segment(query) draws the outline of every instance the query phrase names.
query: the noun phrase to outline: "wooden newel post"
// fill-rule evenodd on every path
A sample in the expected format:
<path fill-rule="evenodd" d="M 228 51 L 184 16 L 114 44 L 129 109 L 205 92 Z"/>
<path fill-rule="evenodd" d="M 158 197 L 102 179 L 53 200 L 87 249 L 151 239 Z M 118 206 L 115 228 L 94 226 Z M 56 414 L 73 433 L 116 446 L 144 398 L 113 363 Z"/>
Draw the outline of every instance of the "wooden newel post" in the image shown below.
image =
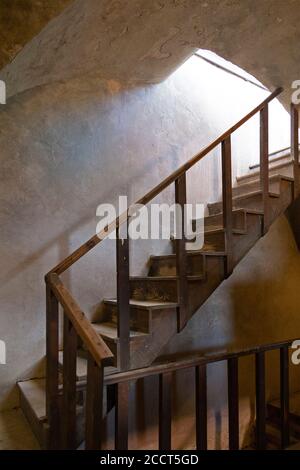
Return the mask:
<path fill-rule="evenodd" d="M 266 104 L 260 112 L 260 185 L 262 193 L 262 208 L 264 216 L 262 231 L 263 236 L 268 230 L 270 223 L 270 216 L 269 193 L 269 146 L 268 123 L 268 104 Z"/>
<path fill-rule="evenodd" d="M 76 449 L 76 373 L 77 351 L 77 335 L 75 329 L 65 313 L 64 316 L 64 330 L 63 334 L 64 338 L 63 363 L 63 384 L 62 417 L 62 440 L 64 449 Z"/>
<path fill-rule="evenodd" d="M 117 255 L 117 308 L 118 328 L 118 332 L 120 357 L 120 361 L 119 365 L 121 370 L 128 370 L 130 367 L 130 293 L 129 270 L 129 243 L 127 225 L 126 228 L 127 233 L 126 233 L 124 238 L 121 238 L 120 232 L 121 228 L 117 228 L 117 239 L 116 241 L 117 245 L 116 249 Z"/>
<path fill-rule="evenodd" d="M 60 449 L 60 434 L 59 405 L 59 363 L 58 359 L 59 349 L 59 311 L 58 302 L 49 284 L 46 279 L 46 404 L 47 426 L 48 430 L 47 439 L 47 448 L 51 450 Z"/>
<path fill-rule="evenodd" d="M 300 192 L 300 181 L 299 158 L 299 139 L 298 135 L 299 121 L 299 112 L 296 106 L 292 102 L 291 107 L 291 156 L 293 160 L 294 187 L 294 199 L 296 199 Z"/>
<path fill-rule="evenodd" d="M 85 446 L 86 450 L 101 450 L 102 434 L 103 406 L 103 393 L 104 381 L 103 366 L 97 364 L 91 354 L 88 352 L 87 377 L 86 404 L 85 442 Z"/>
<path fill-rule="evenodd" d="M 222 143 L 222 185 L 223 207 L 223 225 L 225 232 L 225 249 L 226 253 L 225 264 L 225 277 L 227 277 L 232 273 L 233 269 L 233 225 L 232 202 L 232 180 L 231 157 L 231 138 L 229 135 Z"/>
<path fill-rule="evenodd" d="M 290 442 L 289 413 L 290 415 L 289 406 L 289 350 L 288 346 L 284 346 L 280 348 L 280 411 L 280 417 L 281 439 L 281 448 L 283 449 L 288 446 L 289 446 Z"/>
<path fill-rule="evenodd" d="M 256 450 L 264 450 L 266 447 L 266 404 L 265 381 L 265 352 L 260 352 L 255 354 L 256 387 Z"/>
<path fill-rule="evenodd" d="M 185 173 L 175 181 L 175 201 L 180 209 L 176 214 L 176 229 L 177 233 L 176 238 L 176 261 L 178 304 L 179 304 L 178 313 L 178 331 L 181 331 L 185 326 L 188 320 L 189 311 L 188 302 L 189 295 L 188 294 L 187 267 L 186 242 L 185 233 L 185 216 L 186 194 L 186 175 Z"/>
<path fill-rule="evenodd" d="M 228 359 L 227 363 L 228 371 L 228 405 L 229 427 L 229 450 L 239 450 L 239 391 L 238 368 L 238 360 L 237 356 L 232 358 Z"/>

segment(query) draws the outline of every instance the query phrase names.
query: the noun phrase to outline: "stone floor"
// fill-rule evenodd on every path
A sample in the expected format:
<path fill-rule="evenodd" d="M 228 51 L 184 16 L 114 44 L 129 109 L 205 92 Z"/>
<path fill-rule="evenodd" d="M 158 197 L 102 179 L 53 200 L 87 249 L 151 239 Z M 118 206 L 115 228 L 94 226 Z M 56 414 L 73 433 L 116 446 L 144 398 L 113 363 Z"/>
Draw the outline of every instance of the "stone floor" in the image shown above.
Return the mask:
<path fill-rule="evenodd" d="M 40 447 L 20 409 L 14 409 L 14 410 L 2 412 L 0 414 L 0 450 L 39 450 Z"/>

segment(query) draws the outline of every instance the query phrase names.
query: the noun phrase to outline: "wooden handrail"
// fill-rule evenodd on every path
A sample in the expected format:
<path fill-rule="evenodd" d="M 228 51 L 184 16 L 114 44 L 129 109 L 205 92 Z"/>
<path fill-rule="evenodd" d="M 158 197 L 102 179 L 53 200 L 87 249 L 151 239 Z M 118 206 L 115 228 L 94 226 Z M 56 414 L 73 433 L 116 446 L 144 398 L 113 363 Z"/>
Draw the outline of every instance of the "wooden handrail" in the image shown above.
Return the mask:
<path fill-rule="evenodd" d="M 239 128 L 257 113 L 263 109 L 267 104 L 275 98 L 283 91 L 283 87 L 279 87 L 257 106 L 240 120 L 217 138 L 211 143 L 205 147 L 187 162 L 180 167 L 151 190 L 131 207 L 132 207 L 136 204 L 145 205 L 148 203 L 171 184 L 173 183 L 181 176 L 198 162 L 206 155 L 230 136 L 235 131 Z M 126 222 L 128 218 L 129 208 L 104 229 L 100 233 L 96 234 L 51 270 L 48 274 L 54 273 L 61 274 L 87 253 L 111 233 L 124 223 Z"/>
<path fill-rule="evenodd" d="M 54 273 L 47 276 L 47 281 L 57 299 L 63 307 L 65 312 L 77 333 L 82 340 L 97 364 L 100 366 L 112 365 L 113 354 L 104 341 L 96 332 L 92 325 L 80 308 L 69 291 L 64 285 L 57 274 Z"/>
<path fill-rule="evenodd" d="M 165 362 L 155 363 L 149 366 L 137 369 L 131 369 L 127 371 L 122 371 L 110 374 L 104 377 L 104 381 L 105 385 L 110 385 L 137 380 L 143 378 L 156 375 L 167 372 L 174 372 L 178 370 L 187 369 L 193 367 L 206 365 L 214 363 L 256 354 L 260 352 L 266 352 L 279 349 L 283 347 L 288 347 L 299 338 L 293 338 L 293 339 L 260 345 L 247 347 L 238 351 L 214 353 L 200 356 L 184 357 L 175 361 L 166 360 Z M 86 380 L 82 379 L 77 382 L 77 391 L 84 390 L 86 385 Z"/>
<path fill-rule="evenodd" d="M 280 419 L 281 449 L 288 447 L 290 440 L 290 434 L 289 417 L 290 413 L 289 394 L 289 348 L 295 340 L 285 340 L 278 342 L 248 347 L 235 351 L 228 351 L 205 355 L 179 359 L 173 362 L 168 361 L 143 368 L 110 374 L 105 377 L 101 376 L 93 377 L 93 381 L 88 379 L 77 382 L 76 387 L 77 392 L 83 391 L 94 383 L 100 382 L 101 387 L 106 386 L 114 387 L 115 421 L 115 450 L 128 450 L 128 420 L 130 409 L 128 394 L 130 383 L 152 376 L 157 377 L 159 386 L 158 400 L 159 418 L 158 433 L 160 450 L 166 450 L 171 449 L 172 441 L 172 373 L 188 368 L 195 376 L 195 402 L 196 444 L 197 450 L 207 450 L 208 405 L 207 400 L 208 393 L 207 372 L 207 365 L 221 361 L 227 363 L 228 405 L 228 450 L 238 450 L 240 446 L 239 415 L 239 359 L 246 356 L 252 356 L 255 360 L 255 407 L 256 449 L 266 450 L 267 437 L 266 432 L 267 419 L 266 410 L 266 352 L 277 349 L 280 353 L 280 406 L 279 415 Z M 90 431 L 85 439 L 90 442 L 85 449 L 98 449 L 101 442 L 101 413 L 98 406 L 99 400 L 95 400 L 95 393 L 90 393 L 90 399 L 87 398 L 87 409 L 93 418 L 90 422 Z M 58 392 L 61 397 L 64 393 L 64 389 L 60 384 Z M 98 374 L 98 368 L 94 369 Z M 95 409 L 97 414 L 94 418 Z M 91 406 L 93 401 L 95 406 Z"/>

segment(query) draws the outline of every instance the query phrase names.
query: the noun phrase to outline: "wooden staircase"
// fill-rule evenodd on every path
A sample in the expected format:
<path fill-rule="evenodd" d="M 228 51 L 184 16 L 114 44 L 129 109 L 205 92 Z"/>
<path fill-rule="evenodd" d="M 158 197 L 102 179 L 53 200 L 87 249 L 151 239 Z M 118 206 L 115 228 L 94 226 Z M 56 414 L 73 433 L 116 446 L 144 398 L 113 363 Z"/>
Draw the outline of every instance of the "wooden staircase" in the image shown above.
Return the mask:
<path fill-rule="evenodd" d="M 58 409 L 63 408 L 63 448 L 74 448 L 83 438 L 83 430 L 80 424 L 85 399 L 82 390 L 88 394 L 86 400 L 90 405 L 90 417 L 87 409 L 85 421 L 87 448 L 96 448 L 99 437 L 92 411 L 101 399 L 102 406 L 95 416 L 101 419 L 108 409 L 114 404 L 108 395 L 103 407 L 103 380 L 108 376 L 131 369 L 138 369 L 150 366 L 173 336 L 182 330 L 188 321 L 268 229 L 275 219 L 287 209 L 298 194 L 299 169 L 298 156 L 298 141 L 295 136 L 298 128 L 298 114 L 292 106 L 292 155 L 284 155 L 268 163 L 268 150 L 267 115 L 268 103 L 282 91 L 278 90 L 233 127 L 144 197 L 139 203 L 146 204 L 174 181 L 176 192 L 176 202 L 182 205 L 186 202 L 185 172 L 217 145 L 222 144 L 223 200 L 208 204 L 208 214 L 204 219 L 204 244 L 201 250 L 185 251 L 185 240 L 169 240 L 173 248 L 173 254 L 149 256 L 148 276 L 138 277 L 129 275 L 129 242 L 121 238 L 121 224 L 128 219 L 128 214 L 122 215 L 98 237 L 94 236 L 54 269 L 46 276 L 47 290 L 47 379 L 19 383 L 22 408 L 43 447 L 55 448 L 59 446 L 57 439 L 60 420 Z M 60 280 L 59 275 L 67 269 L 115 229 L 117 230 L 117 298 L 103 300 L 103 321 L 90 324 L 73 297 Z M 257 112 L 261 114 L 261 150 L 260 167 L 253 167 L 248 174 L 238 178 L 233 189 L 231 182 L 231 160 L 230 137 L 233 132 Z M 59 352 L 58 341 L 58 304 L 64 308 L 64 352 Z M 72 429 L 74 434 L 70 441 L 68 436 Z M 77 386 L 83 384 L 79 392 Z"/>

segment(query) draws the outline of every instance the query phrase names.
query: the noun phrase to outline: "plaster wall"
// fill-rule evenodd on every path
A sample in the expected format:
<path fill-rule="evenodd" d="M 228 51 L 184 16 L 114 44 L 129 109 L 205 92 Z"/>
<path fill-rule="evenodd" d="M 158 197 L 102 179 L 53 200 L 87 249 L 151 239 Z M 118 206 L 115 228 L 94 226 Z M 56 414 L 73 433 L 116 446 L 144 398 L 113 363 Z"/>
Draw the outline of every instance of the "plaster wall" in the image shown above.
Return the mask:
<path fill-rule="evenodd" d="M 14 386 L 17 380 L 42 374 L 45 342 L 45 313 L 44 274 L 94 233 L 96 225 L 95 212 L 97 204 L 104 202 L 116 202 L 119 194 L 129 195 L 129 203 L 137 199 L 261 101 L 265 92 L 215 69 L 197 58 L 193 58 L 160 85 L 126 86 L 122 82 L 94 77 L 73 80 L 28 91 L 10 99 L 0 110 L 1 180 L 0 189 L 1 260 L 0 287 L 0 337 L 7 343 L 7 365 L 0 367 L 0 401 L 2 410 L 18 404 Z M 219 288 L 192 321 L 190 326 L 169 345 L 164 354 L 228 347 L 256 339 L 261 342 L 277 335 L 282 338 L 297 330 L 297 284 L 300 278 L 298 255 L 293 238 L 286 222 L 283 218 L 248 256 L 230 279 Z M 115 294 L 115 247 L 113 241 L 108 240 L 82 260 L 66 274 L 66 280 L 79 303 L 90 318 L 95 317 L 102 299 Z M 212 201 L 220 196 L 218 154 L 203 161 L 188 177 L 189 200 Z M 245 172 L 250 162 L 256 162 L 258 157 L 258 123 L 253 120 L 242 133 L 237 133 L 233 142 L 234 174 Z M 148 254 L 169 252 L 169 243 L 137 241 L 133 246 L 131 272 L 136 275 L 145 272 Z M 271 134 L 272 146 L 286 146 L 286 132 L 279 138 L 285 117 L 279 127 L 275 126 Z M 179 414 L 191 406 L 182 399 L 178 403 Z M 213 384 L 219 384 L 223 374 L 212 373 Z M 174 191 L 166 191 L 164 201 L 173 200 Z M 221 85 L 226 82 L 226 90 L 232 88 L 232 94 L 225 94 Z"/>
<path fill-rule="evenodd" d="M 0 5 L 0 69 L 13 60 L 17 54 L 21 51 L 25 44 L 27 43 L 42 30 L 47 23 L 56 16 L 60 14 L 65 7 L 70 4 L 72 0 L 40 0 L 1 0 Z"/>
<path fill-rule="evenodd" d="M 299 38 L 300 5 L 299 0 L 161 0 L 157 1 L 141 0 L 74 0 L 62 13 L 47 24 L 43 30 L 28 43 L 12 62 L 1 71 L 0 78 L 6 80 L 9 96 L 39 85 L 96 73 L 103 78 L 113 78 L 124 81 L 148 83 L 158 82 L 166 78 L 198 48 L 210 49 L 253 74 L 270 89 L 283 85 L 286 91 L 280 98 L 288 108 L 291 98 L 291 83 L 299 78 L 299 65 L 300 61 Z"/>

